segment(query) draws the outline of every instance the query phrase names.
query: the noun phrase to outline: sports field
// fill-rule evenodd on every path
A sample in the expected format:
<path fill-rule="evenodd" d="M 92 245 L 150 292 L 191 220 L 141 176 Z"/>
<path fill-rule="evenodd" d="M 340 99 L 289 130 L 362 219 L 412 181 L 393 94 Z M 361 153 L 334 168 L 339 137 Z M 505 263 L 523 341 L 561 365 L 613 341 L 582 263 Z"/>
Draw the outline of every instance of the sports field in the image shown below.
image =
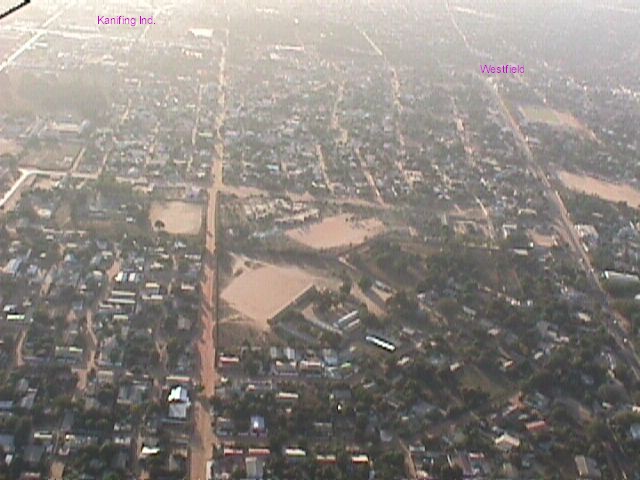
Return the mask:
<path fill-rule="evenodd" d="M 379 219 L 369 219 L 359 220 L 347 214 L 340 215 L 323 219 L 321 222 L 303 226 L 288 231 L 287 234 L 290 238 L 314 249 L 328 249 L 341 247 L 358 245 L 376 236 L 384 231 L 384 225 Z"/>
<path fill-rule="evenodd" d="M 559 114 L 553 109 L 547 107 L 537 106 L 520 106 L 520 111 L 527 121 L 533 123 L 544 123 L 553 126 L 563 126 L 564 123 Z"/>
<path fill-rule="evenodd" d="M 202 224 L 202 205 L 190 202 L 176 201 L 159 201 L 152 203 L 149 215 L 151 223 L 154 227 L 158 220 L 164 224 L 163 230 L 170 234 L 181 235 L 197 235 L 200 231 Z"/>
<path fill-rule="evenodd" d="M 564 185 L 570 189 L 599 197 L 605 200 L 613 202 L 625 202 L 632 208 L 640 209 L 640 190 L 628 185 L 609 182 L 585 175 L 580 175 L 571 173 L 564 171 L 559 171 L 558 176 Z"/>

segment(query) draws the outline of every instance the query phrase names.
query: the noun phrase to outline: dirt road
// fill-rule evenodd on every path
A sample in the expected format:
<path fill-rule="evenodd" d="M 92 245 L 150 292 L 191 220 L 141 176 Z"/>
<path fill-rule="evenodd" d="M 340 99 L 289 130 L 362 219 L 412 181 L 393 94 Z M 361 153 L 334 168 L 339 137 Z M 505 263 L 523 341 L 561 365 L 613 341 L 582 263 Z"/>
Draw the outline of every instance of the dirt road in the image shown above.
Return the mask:
<path fill-rule="evenodd" d="M 221 132 L 226 116 L 226 53 L 229 34 L 227 29 L 225 42 L 223 46 L 219 66 L 219 89 L 218 104 L 219 112 L 215 120 L 213 128 L 217 135 L 212 167 L 213 181 L 208 191 L 208 200 L 206 216 L 206 241 L 201 286 L 201 299 L 200 334 L 196 345 L 198 353 L 199 370 L 198 375 L 203 391 L 194 403 L 193 416 L 194 429 L 190 449 L 190 480 L 205 480 L 207 476 L 206 468 L 216 441 L 211 422 L 208 399 L 214 395 L 216 379 L 215 329 L 217 322 L 217 300 L 218 296 L 217 273 L 217 241 L 216 237 L 219 193 L 223 185 L 224 138 Z"/>

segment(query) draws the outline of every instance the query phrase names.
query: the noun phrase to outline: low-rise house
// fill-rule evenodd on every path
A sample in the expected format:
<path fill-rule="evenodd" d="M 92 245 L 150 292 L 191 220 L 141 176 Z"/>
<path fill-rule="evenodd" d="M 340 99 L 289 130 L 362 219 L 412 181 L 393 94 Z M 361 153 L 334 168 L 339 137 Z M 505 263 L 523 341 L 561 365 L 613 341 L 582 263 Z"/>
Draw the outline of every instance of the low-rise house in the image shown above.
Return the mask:
<path fill-rule="evenodd" d="M 238 370 L 241 366 L 241 361 L 239 357 L 234 355 L 221 355 L 218 360 L 219 366 L 221 369 L 232 370 Z"/>
<path fill-rule="evenodd" d="M 298 365 L 300 373 L 307 375 L 321 376 L 323 372 L 324 366 L 323 362 L 319 360 L 301 360 Z"/>
<path fill-rule="evenodd" d="M 13 454 L 15 451 L 15 440 L 13 435 L 9 434 L 0 434 L 0 447 L 5 454 Z"/>
<path fill-rule="evenodd" d="M 252 456 L 245 457 L 245 467 L 248 480 L 259 480 L 263 478 L 264 474 L 264 459 Z"/>
<path fill-rule="evenodd" d="M 497 448 L 504 452 L 509 452 L 515 449 L 519 448 L 521 442 L 518 438 L 507 433 L 504 433 L 495 439 L 494 443 Z"/>
<path fill-rule="evenodd" d="M 578 473 L 578 478 L 583 479 L 595 480 L 601 478 L 601 473 L 597 466 L 597 463 L 591 458 L 581 455 L 574 458 L 574 459 Z"/>
<path fill-rule="evenodd" d="M 298 372 L 295 363 L 288 361 L 283 361 L 277 360 L 274 365 L 273 371 L 275 375 L 290 376 L 297 376 Z"/>
<path fill-rule="evenodd" d="M 484 454 L 476 452 L 460 452 L 457 457 L 453 461 L 453 463 L 457 464 L 461 469 L 465 478 L 482 478 L 490 473 L 490 469 Z"/>
<path fill-rule="evenodd" d="M 545 420 L 537 420 L 539 421 L 534 421 L 526 423 L 525 426 L 528 432 L 535 435 L 545 432 L 549 430 L 549 426 Z"/>
<path fill-rule="evenodd" d="M 265 435 L 267 431 L 264 417 L 257 415 L 253 415 L 255 416 L 251 416 L 250 423 L 250 432 L 252 435 L 261 436 Z"/>
<path fill-rule="evenodd" d="M 281 391 L 277 393 L 275 398 L 278 403 L 287 404 L 296 404 L 299 399 L 299 394 L 294 392 Z"/>
<path fill-rule="evenodd" d="M 218 417 L 215 422 L 216 436 L 223 437 L 233 435 L 235 431 L 235 425 L 232 419 L 224 417 Z"/>
<path fill-rule="evenodd" d="M 290 462 L 300 462 L 305 459 L 307 455 L 306 451 L 300 448 L 292 447 L 288 447 L 284 449 L 284 455 L 286 459 Z"/>
<path fill-rule="evenodd" d="M 45 447 L 40 445 L 30 445 L 25 448 L 23 454 L 23 459 L 26 464 L 31 468 L 38 467 L 44 455 L 45 451 Z"/>
<path fill-rule="evenodd" d="M 167 401 L 169 405 L 168 418 L 173 420 L 182 421 L 186 421 L 191 403 L 186 387 L 181 386 L 177 386 L 170 390 Z"/>

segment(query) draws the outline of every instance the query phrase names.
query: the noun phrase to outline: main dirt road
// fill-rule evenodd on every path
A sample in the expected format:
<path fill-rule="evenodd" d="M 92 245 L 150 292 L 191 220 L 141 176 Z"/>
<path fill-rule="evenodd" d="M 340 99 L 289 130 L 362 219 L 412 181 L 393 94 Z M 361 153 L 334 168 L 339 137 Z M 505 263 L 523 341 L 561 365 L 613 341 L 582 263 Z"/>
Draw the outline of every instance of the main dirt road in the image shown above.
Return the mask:
<path fill-rule="evenodd" d="M 213 447 L 216 442 L 212 427 L 208 399 L 214 395 L 216 379 L 215 360 L 215 337 L 216 333 L 218 288 L 217 281 L 217 246 L 216 231 L 218 212 L 218 197 L 223 185 L 224 138 L 220 130 L 224 124 L 226 112 L 226 53 L 229 33 L 227 30 L 219 65 L 219 87 L 218 106 L 219 112 L 215 120 L 214 129 L 217 135 L 212 168 L 213 180 L 208 192 L 208 200 L 206 216 L 206 233 L 204 263 L 202 275 L 200 336 L 197 341 L 200 383 L 203 389 L 202 393 L 194 403 L 194 429 L 191 445 L 190 480 L 205 480 L 208 476 L 206 471 L 208 462 L 212 455 Z"/>

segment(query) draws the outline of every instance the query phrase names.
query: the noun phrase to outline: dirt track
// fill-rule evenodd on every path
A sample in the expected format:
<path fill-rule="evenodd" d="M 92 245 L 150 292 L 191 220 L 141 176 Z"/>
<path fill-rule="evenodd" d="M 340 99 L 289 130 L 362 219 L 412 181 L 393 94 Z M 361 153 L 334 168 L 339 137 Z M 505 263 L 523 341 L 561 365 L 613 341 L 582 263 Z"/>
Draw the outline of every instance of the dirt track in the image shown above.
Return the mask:
<path fill-rule="evenodd" d="M 194 431 L 192 436 L 190 448 L 190 480 L 205 480 L 208 476 L 206 470 L 207 462 L 211 459 L 213 447 L 217 442 L 211 424 L 211 416 L 209 412 L 208 399 L 214 395 L 216 380 L 215 328 L 217 319 L 217 256 L 216 228 L 218 213 L 218 200 L 223 184 L 224 139 L 220 129 L 224 125 L 226 102 L 226 53 L 229 33 L 228 29 L 219 64 L 219 93 L 218 102 L 219 112 L 213 127 L 217 135 L 212 167 L 214 179 L 208 192 L 208 200 L 206 216 L 206 245 L 202 279 L 200 335 L 196 341 L 199 380 L 203 390 L 194 403 L 193 412 Z"/>

